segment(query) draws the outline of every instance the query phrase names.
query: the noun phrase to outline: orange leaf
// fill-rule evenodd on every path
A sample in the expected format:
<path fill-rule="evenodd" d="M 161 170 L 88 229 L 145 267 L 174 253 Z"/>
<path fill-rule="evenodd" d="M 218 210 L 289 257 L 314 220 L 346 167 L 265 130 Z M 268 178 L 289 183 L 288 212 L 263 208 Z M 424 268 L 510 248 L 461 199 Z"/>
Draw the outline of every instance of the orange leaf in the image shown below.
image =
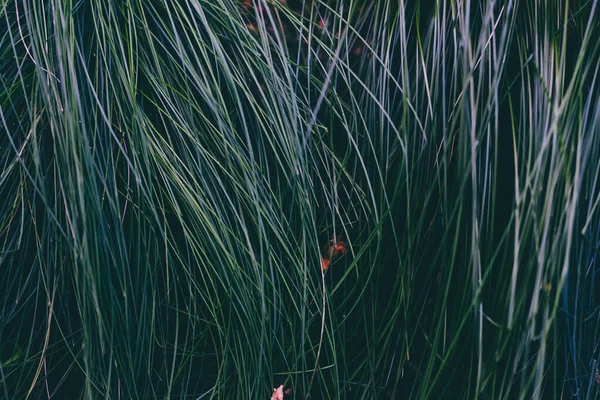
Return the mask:
<path fill-rule="evenodd" d="M 323 271 L 326 271 L 328 268 L 330 263 L 330 259 L 326 257 L 324 258 L 322 258 L 322 263 L 321 261 Z"/>

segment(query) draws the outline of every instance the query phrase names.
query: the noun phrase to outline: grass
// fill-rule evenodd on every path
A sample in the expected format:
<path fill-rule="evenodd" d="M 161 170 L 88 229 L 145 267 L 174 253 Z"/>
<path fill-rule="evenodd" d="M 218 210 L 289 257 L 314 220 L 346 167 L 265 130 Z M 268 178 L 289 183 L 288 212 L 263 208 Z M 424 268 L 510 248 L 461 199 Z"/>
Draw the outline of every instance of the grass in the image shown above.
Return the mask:
<path fill-rule="evenodd" d="M 0 399 L 66 398 L 269 398 L 274 387 L 291 388 L 293 398 L 473 399 L 596 398 L 598 391 L 600 184 L 599 1 L 527 2 L 506 1 L 456 2 L 202 0 L 97 2 L 6 0 L 0 9 L 0 128 L 0 260 Z M 327 254 L 331 238 L 344 243 L 345 255 Z M 326 273 L 320 268 L 325 257 L 332 257 Z"/>

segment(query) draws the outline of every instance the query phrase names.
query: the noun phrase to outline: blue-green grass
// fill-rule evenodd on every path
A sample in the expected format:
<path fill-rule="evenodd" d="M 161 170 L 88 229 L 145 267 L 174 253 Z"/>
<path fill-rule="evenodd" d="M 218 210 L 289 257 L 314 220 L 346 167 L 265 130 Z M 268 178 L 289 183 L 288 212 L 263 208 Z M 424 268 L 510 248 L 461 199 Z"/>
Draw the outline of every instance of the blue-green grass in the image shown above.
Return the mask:
<path fill-rule="evenodd" d="M 202 0 L 96 2 L 5 0 L 0 7 L 0 398 L 169 399 L 269 399 L 275 386 L 291 387 L 293 398 L 332 399 L 463 399 L 596 398 L 598 391 L 600 199 L 599 1 L 470 1 Z M 327 254 L 332 237 L 344 241 L 345 255 Z M 333 257 L 326 272 L 321 269 L 323 257 Z"/>

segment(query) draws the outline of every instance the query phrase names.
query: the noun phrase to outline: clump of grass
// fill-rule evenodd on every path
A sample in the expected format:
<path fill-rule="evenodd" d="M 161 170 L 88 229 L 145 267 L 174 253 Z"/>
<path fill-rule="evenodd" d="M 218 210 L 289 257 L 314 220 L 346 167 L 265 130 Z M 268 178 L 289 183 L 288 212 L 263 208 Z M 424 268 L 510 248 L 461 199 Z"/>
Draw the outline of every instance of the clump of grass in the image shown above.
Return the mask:
<path fill-rule="evenodd" d="M 0 398 L 267 398 L 281 384 L 299 398 L 537 398 L 574 394 L 591 399 L 597 394 L 597 259 L 600 240 L 599 137 L 599 14 L 597 0 L 581 3 L 459 2 L 276 1 L 70 2 L 5 1 L 0 16 L 7 29 L 0 37 L 0 212 Z M 344 256 L 323 253 L 323 248 L 335 248 L 343 240 Z"/>

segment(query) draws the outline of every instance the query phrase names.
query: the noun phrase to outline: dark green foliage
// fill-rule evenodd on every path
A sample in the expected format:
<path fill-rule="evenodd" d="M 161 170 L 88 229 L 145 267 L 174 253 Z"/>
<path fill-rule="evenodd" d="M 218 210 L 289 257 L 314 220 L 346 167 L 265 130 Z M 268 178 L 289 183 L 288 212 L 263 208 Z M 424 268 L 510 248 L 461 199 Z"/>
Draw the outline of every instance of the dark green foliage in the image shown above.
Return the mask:
<path fill-rule="evenodd" d="M 419 1 L 253 1 L 207 0 L 86 2 L 18 0 L 3 2 L 0 15 L 0 398 L 198 398 L 269 399 L 273 387 L 291 388 L 293 398 L 464 399 L 595 398 L 598 392 L 600 205 L 599 1 Z M 324 258 L 332 258 L 326 273 L 321 269 Z M 346 252 L 332 253 L 336 244 Z"/>

